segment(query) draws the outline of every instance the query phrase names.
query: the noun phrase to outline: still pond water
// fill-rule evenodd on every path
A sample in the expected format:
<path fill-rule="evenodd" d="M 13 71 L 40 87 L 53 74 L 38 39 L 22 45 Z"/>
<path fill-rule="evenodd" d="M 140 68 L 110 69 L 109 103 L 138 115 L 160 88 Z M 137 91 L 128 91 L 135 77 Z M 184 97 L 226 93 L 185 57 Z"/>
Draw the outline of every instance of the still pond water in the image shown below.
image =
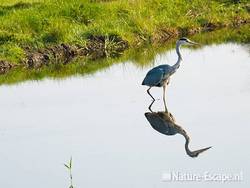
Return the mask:
<path fill-rule="evenodd" d="M 1 164 L 0 187 L 11 188 L 58 188 L 69 187 L 68 173 L 63 164 L 73 155 L 73 184 L 79 188 L 87 187 L 92 188 L 106 187 L 111 188 L 128 188 L 201 187 L 250 187 L 250 179 L 249 147 L 250 115 L 250 57 L 249 46 L 229 43 L 204 47 L 198 50 L 182 49 L 184 61 L 176 74 L 172 76 L 167 93 L 167 100 L 168 108 L 175 118 L 177 123 L 186 131 L 191 139 L 190 148 L 194 150 L 210 146 L 214 146 L 194 159 L 186 154 L 184 146 L 185 141 L 183 135 L 167 136 L 159 133 L 152 128 L 144 115 L 151 101 L 146 92 L 147 88 L 140 85 L 148 69 L 158 64 L 168 63 L 173 64 L 176 60 L 176 55 L 174 50 L 157 55 L 153 65 L 143 68 L 137 66 L 130 62 L 118 64 L 89 76 L 77 76 L 62 80 L 55 80 L 31 81 L 12 86 L 0 86 L 0 112 L 1 116 L 0 127 L 0 158 Z M 183 176 L 187 174 L 203 176 L 206 172 L 212 175 L 240 175 L 239 181 L 230 182 L 212 181 L 167 181 L 170 175 L 178 174 Z M 154 104 L 151 110 L 163 112 L 162 89 L 152 88 L 152 94 L 158 99 Z"/>

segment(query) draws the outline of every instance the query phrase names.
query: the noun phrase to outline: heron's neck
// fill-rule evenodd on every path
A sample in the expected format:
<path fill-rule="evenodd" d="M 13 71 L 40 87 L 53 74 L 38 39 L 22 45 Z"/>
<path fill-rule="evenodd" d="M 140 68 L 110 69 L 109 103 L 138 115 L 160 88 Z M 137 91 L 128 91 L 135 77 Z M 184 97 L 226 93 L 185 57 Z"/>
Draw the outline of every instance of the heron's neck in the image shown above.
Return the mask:
<path fill-rule="evenodd" d="M 187 153 L 191 153 L 188 146 L 189 146 L 190 139 L 189 138 L 186 134 L 185 136 L 184 136 L 186 141 L 185 144 L 185 149 Z"/>
<path fill-rule="evenodd" d="M 181 60 L 182 62 L 182 57 L 180 51 L 180 45 L 182 44 L 178 43 L 176 45 L 176 52 L 178 56 L 178 59 L 176 63 L 172 66 L 174 70 L 178 69 L 180 65 Z"/>
<path fill-rule="evenodd" d="M 184 136 L 185 140 L 185 149 L 187 154 L 191 157 L 196 157 L 201 153 L 211 148 L 212 147 L 208 147 L 193 151 L 192 152 L 189 148 L 190 139 L 185 130 L 181 128 L 182 129 L 178 129 L 180 130 L 179 133 Z"/>
<path fill-rule="evenodd" d="M 185 140 L 185 147 L 186 153 L 190 156 L 192 156 L 193 152 L 191 150 L 190 152 L 189 145 L 190 139 L 186 132 L 184 131 L 186 130 L 183 130 L 179 133 L 184 136 Z"/>

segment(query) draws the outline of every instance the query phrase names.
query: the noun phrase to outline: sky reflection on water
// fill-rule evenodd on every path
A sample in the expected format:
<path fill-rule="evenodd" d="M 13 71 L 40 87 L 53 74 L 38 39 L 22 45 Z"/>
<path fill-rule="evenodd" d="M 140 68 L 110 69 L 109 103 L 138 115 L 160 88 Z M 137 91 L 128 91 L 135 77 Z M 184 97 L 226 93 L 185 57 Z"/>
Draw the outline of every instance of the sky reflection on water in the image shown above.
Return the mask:
<path fill-rule="evenodd" d="M 186 131 L 192 135 L 191 149 L 199 148 L 212 145 L 213 147 L 194 159 L 187 156 L 183 147 L 184 139 L 181 135 L 170 137 L 160 134 L 152 129 L 144 116 L 151 99 L 146 92 L 147 88 L 140 85 L 149 67 L 142 68 L 136 66 L 129 62 L 118 64 L 90 76 L 76 76 L 62 81 L 56 80 L 30 81 L 11 86 L 1 86 L 0 111 L 1 116 L 0 135 L 0 159 L 2 168 L 0 186 L 15 188 L 25 187 L 29 188 L 60 187 L 68 187 L 68 175 L 63 164 L 73 155 L 73 174 L 75 187 L 128 187 L 161 188 L 169 186 L 174 187 L 184 187 L 188 186 L 197 187 L 249 187 L 249 161 L 250 152 L 247 148 L 250 142 L 249 136 L 250 92 L 250 56 L 246 47 L 235 44 L 224 44 L 216 46 L 209 46 L 193 51 L 186 48 L 182 50 L 184 61 L 176 74 L 172 77 L 167 93 L 168 107 L 174 115 L 178 122 Z M 217 182 L 162 182 L 162 174 L 173 171 L 201 173 L 207 171 L 217 173 L 234 173 L 243 172 L 243 181 L 223 183 Z M 158 55 L 155 60 L 155 64 L 167 63 L 172 64 L 176 61 L 175 50 Z M 151 93 L 158 99 L 152 108 L 155 112 L 163 110 L 162 89 L 153 88 Z"/>

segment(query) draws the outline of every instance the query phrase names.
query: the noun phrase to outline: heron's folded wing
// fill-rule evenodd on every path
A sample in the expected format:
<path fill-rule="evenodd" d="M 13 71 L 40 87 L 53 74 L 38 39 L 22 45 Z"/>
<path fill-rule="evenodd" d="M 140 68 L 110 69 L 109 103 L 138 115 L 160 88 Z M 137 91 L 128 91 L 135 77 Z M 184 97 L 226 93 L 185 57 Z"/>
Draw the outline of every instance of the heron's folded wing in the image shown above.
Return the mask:
<path fill-rule="evenodd" d="M 162 80 L 164 75 L 164 70 L 161 68 L 155 67 L 157 68 L 154 68 L 148 72 L 142 83 L 142 85 L 155 86 L 159 84 Z"/>

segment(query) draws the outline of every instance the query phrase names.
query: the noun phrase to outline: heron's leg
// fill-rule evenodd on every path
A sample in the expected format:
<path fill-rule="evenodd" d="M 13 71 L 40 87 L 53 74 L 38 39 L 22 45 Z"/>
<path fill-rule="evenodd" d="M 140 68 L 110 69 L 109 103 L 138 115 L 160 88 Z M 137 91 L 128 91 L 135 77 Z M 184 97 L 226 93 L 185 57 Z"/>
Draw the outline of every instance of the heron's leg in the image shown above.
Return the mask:
<path fill-rule="evenodd" d="M 154 102 L 155 100 L 155 99 L 151 94 L 150 92 L 149 92 L 151 88 L 150 86 L 148 90 L 147 88 L 147 93 L 150 95 L 153 100 Z"/>
<path fill-rule="evenodd" d="M 165 110 L 165 112 L 168 112 L 166 102 L 166 96 L 165 98 L 166 92 L 166 85 L 163 85 L 163 98 Z"/>
<path fill-rule="evenodd" d="M 153 104 L 155 101 L 153 100 L 149 106 L 148 109 L 151 110 L 149 111 L 153 113 L 152 109 L 151 108 Z"/>

